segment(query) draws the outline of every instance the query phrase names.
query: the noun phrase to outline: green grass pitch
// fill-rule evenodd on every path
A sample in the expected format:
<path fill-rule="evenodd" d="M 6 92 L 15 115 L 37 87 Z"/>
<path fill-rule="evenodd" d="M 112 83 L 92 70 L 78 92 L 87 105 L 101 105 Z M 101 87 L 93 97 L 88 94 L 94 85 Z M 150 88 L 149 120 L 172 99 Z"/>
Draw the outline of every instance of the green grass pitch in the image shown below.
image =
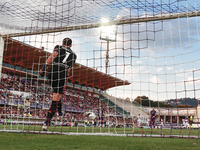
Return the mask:
<path fill-rule="evenodd" d="M 19 133 L 12 133 L 0 132 L 0 149 L 5 150 L 47 150 L 45 149 L 52 150 L 108 150 L 152 150 L 150 149 L 157 150 L 200 150 L 200 144 L 199 139 L 191 139 L 169 138 L 163 138 L 131 137 L 127 137 L 105 136 L 86 136 L 80 135 L 82 136 L 62 135 L 33 134 Z"/>
<path fill-rule="evenodd" d="M 125 134 L 129 135 L 133 134 L 160 135 L 162 132 L 162 135 L 184 135 L 188 137 L 192 135 L 199 137 L 199 130 L 175 129 L 172 130 L 168 129 L 145 129 L 137 128 L 133 129 L 129 128 L 102 128 L 94 127 L 96 128 L 88 127 L 58 127 L 50 127 L 49 130 L 53 134 L 33 134 L 35 132 L 41 131 L 41 126 L 17 125 L 1 125 L 0 130 L 4 132 L 0 132 L 0 150 L 41 150 L 45 149 L 52 150 L 110 150 L 170 150 L 200 150 L 200 139 L 169 138 L 144 137 L 122 136 L 110 136 L 88 135 L 62 135 L 54 134 L 54 132 L 69 133 L 110 133 Z M 13 131 L 20 130 L 25 132 L 20 133 L 11 133 L 12 129 Z M 33 131 L 32 134 L 26 132 Z M 5 130 L 10 131 L 6 133 Z"/>

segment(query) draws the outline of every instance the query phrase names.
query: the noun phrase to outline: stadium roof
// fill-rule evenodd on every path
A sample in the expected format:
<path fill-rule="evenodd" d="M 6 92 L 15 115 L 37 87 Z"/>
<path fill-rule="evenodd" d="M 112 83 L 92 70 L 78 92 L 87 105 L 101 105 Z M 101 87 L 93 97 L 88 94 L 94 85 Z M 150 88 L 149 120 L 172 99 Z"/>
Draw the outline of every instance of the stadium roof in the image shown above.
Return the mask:
<path fill-rule="evenodd" d="M 19 41 L 9 38 L 5 40 L 4 49 L 4 53 L 3 62 L 5 62 L 12 65 L 22 67 L 27 69 L 33 72 L 38 72 L 43 64 L 44 64 L 47 58 L 50 54 L 51 53 L 42 50 L 42 49 L 34 47 Z M 75 84 L 88 86 L 99 89 L 106 90 L 113 87 L 124 85 L 128 85 L 130 84 L 128 81 L 119 79 L 109 75 L 83 65 L 76 63 L 74 67 L 69 71 L 69 74 L 68 81 L 73 83 Z M 13 72 L 18 75 L 21 74 L 27 75 L 27 73 L 23 73 L 23 69 L 21 72 L 16 70 L 16 68 L 10 69 L 12 73 Z M 39 77 L 36 75 L 32 74 L 31 76 L 34 78 Z M 8 67 L 3 67 L 4 71 L 9 69 Z"/>

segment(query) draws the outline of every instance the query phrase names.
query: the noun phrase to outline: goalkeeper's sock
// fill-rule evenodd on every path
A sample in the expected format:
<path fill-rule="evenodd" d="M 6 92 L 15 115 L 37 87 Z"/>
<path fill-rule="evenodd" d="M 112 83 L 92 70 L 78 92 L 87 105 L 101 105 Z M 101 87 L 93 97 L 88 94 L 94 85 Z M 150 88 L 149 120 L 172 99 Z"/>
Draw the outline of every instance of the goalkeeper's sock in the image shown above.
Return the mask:
<path fill-rule="evenodd" d="M 58 106 L 58 102 L 56 101 L 52 101 L 52 103 L 47 115 L 47 118 L 45 122 L 46 126 L 49 126 L 50 124 L 50 122 L 53 116 L 55 115 L 57 106 Z"/>
<path fill-rule="evenodd" d="M 59 116 L 60 116 L 64 115 L 62 113 L 62 104 L 61 99 L 59 102 L 58 100 L 58 105 L 57 109 L 58 109 Z"/>

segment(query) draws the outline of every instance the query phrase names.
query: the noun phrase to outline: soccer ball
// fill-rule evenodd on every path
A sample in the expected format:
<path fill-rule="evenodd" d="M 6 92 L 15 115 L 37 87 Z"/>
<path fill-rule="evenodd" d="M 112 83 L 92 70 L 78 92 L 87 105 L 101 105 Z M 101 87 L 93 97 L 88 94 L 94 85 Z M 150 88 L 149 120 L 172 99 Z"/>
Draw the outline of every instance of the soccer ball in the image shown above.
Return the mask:
<path fill-rule="evenodd" d="M 45 125 L 42 126 L 43 131 L 48 131 L 47 126 Z"/>
<path fill-rule="evenodd" d="M 96 117 L 95 112 L 94 114 L 93 112 L 89 114 L 89 118 L 92 120 L 94 120 Z"/>

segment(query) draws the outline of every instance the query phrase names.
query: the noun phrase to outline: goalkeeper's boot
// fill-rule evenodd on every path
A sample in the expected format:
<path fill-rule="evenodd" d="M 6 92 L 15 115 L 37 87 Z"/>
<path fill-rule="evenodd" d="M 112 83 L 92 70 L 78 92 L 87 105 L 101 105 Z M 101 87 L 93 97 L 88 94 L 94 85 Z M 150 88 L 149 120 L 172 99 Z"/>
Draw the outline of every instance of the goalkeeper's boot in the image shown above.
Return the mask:
<path fill-rule="evenodd" d="M 48 126 L 50 125 L 50 121 L 47 120 L 47 122 L 46 120 L 42 127 L 43 131 L 48 131 Z"/>
<path fill-rule="evenodd" d="M 43 131 L 48 131 L 48 128 L 45 123 L 42 127 Z"/>

